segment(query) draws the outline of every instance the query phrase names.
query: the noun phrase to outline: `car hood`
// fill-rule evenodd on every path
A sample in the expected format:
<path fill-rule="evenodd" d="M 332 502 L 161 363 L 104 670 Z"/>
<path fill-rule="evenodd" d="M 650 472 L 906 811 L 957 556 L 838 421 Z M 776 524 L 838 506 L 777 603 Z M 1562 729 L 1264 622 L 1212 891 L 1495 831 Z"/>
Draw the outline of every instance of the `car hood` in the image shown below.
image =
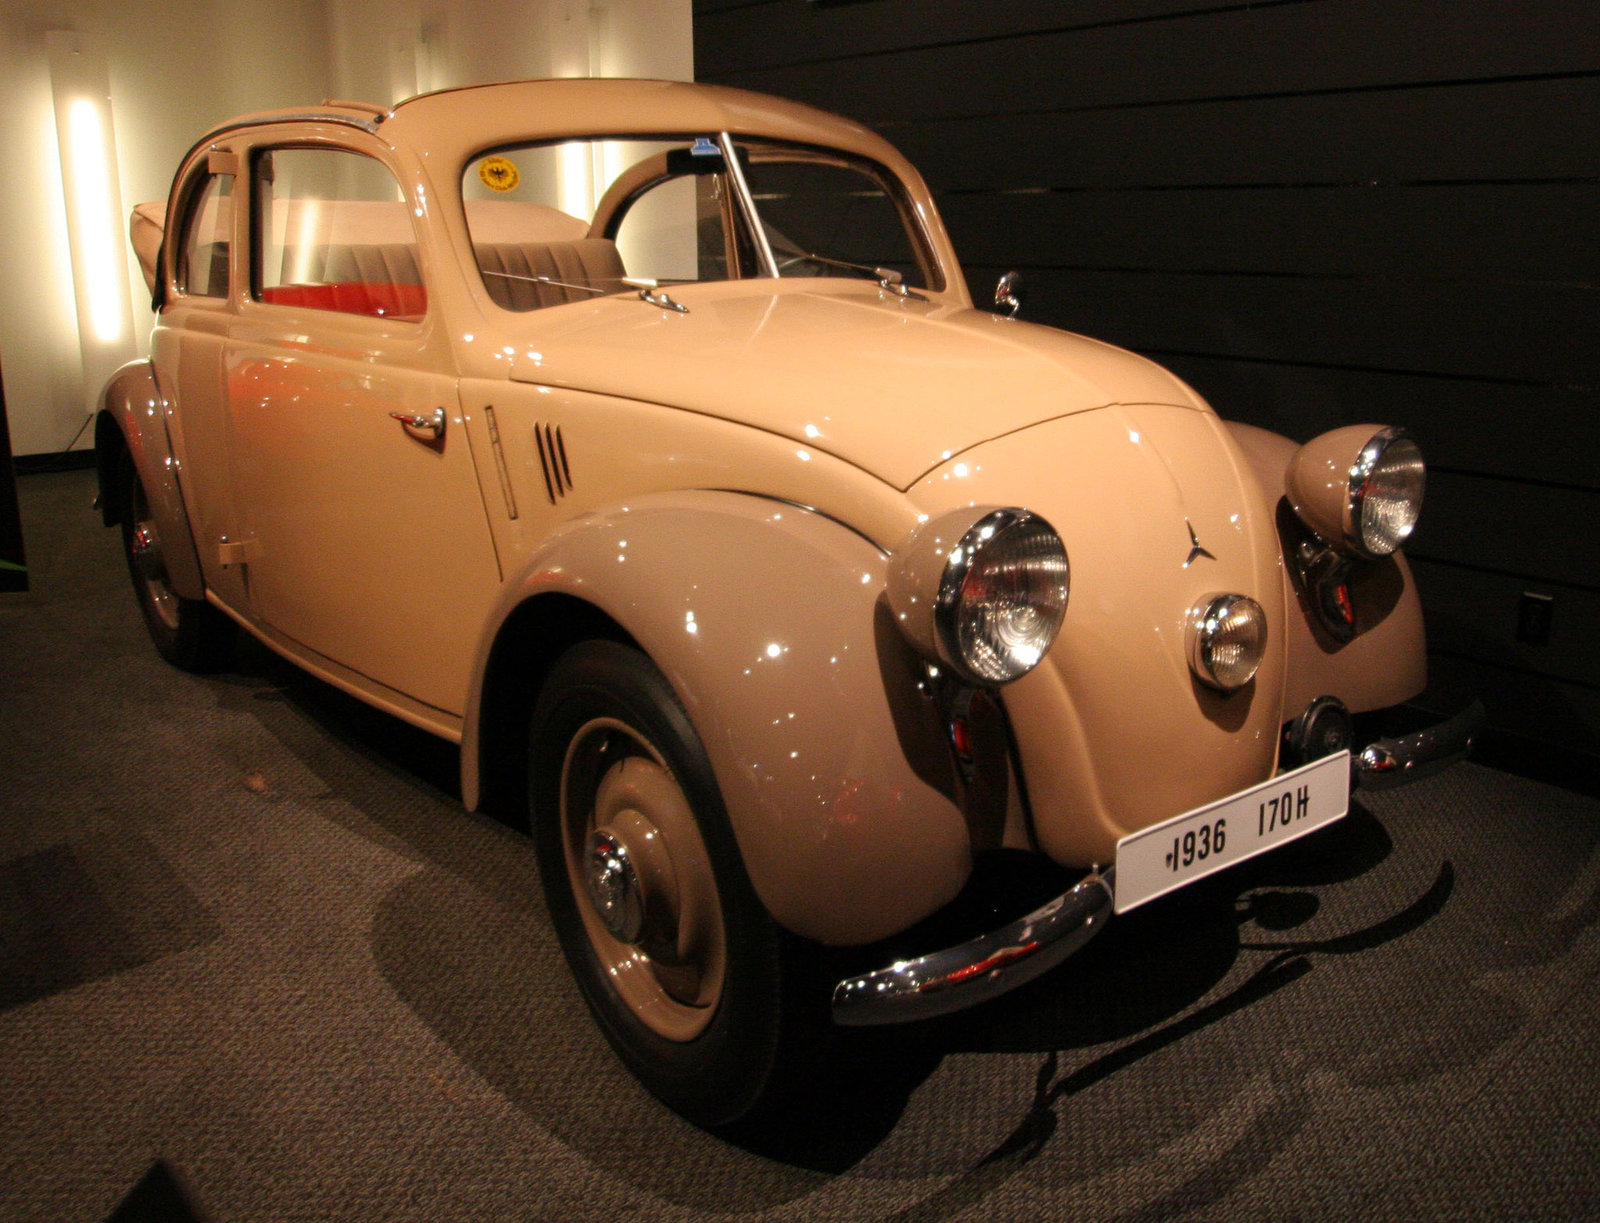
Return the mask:
<path fill-rule="evenodd" d="M 665 310 L 626 295 L 548 309 L 526 316 L 527 329 L 509 351 L 511 379 L 662 404 L 752 425 L 851 463 L 904 490 L 935 466 L 974 446 L 1037 423 L 1119 402 L 1201 406 L 1183 382 L 1151 362 L 1098 341 L 966 308 L 894 296 L 860 281 L 829 280 L 686 285 L 670 290 L 688 313 Z"/>

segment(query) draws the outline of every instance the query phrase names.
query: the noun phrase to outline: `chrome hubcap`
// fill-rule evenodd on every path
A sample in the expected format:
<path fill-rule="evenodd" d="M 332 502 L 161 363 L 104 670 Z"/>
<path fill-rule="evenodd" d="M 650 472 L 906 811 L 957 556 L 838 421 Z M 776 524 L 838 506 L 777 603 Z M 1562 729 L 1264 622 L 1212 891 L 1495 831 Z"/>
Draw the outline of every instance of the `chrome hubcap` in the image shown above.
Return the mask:
<path fill-rule="evenodd" d="M 147 581 L 155 581 L 164 576 L 164 569 L 159 541 L 154 524 L 150 522 L 140 522 L 135 527 L 132 537 L 132 549 L 134 562 L 141 576 Z"/>
<path fill-rule="evenodd" d="M 591 835 L 586 861 L 585 881 L 590 902 L 608 931 L 622 943 L 637 944 L 642 932 L 644 921 L 644 905 L 638 878 L 625 843 L 608 831 L 597 829 Z"/>

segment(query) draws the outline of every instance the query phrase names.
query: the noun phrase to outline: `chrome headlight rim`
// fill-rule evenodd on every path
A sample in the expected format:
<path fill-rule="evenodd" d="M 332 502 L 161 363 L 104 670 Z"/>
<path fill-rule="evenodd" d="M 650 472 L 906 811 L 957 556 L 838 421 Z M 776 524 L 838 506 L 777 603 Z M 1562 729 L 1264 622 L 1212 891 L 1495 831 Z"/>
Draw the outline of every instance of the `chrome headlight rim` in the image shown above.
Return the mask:
<path fill-rule="evenodd" d="M 1371 436 L 1363 446 L 1350 468 L 1341 524 L 1346 545 L 1360 556 L 1372 560 L 1380 559 L 1398 550 L 1409 540 L 1420 514 L 1421 492 L 1409 504 L 1409 518 L 1397 530 L 1382 530 L 1375 525 L 1369 530 L 1366 515 L 1374 476 L 1382 472 L 1386 459 L 1393 459 L 1397 445 L 1409 452 L 1402 461 L 1413 461 L 1420 466 L 1420 478 L 1425 480 L 1426 471 L 1420 448 L 1405 429 L 1387 426 Z"/>
<path fill-rule="evenodd" d="M 1189 611 L 1187 629 L 1189 663 L 1196 678 L 1209 687 L 1224 693 L 1236 692 L 1252 682 L 1266 654 L 1268 625 L 1264 610 L 1254 599 L 1238 593 L 1212 593 L 1195 602 Z M 1218 654 L 1225 642 L 1220 636 L 1233 618 L 1242 613 L 1258 631 L 1256 641 L 1246 646 L 1247 668 L 1241 671 L 1237 665 L 1229 666 Z"/>
<path fill-rule="evenodd" d="M 1024 509 L 1009 507 L 989 511 L 976 519 L 946 556 L 932 610 L 939 657 L 966 682 L 982 687 L 997 687 L 1020 678 L 1040 663 L 1059 633 L 1070 596 L 1070 563 L 1059 535 L 1043 517 Z M 1034 534 L 1055 554 L 1048 559 L 1059 565 L 1059 598 L 1046 611 L 1033 641 L 1016 650 L 980 649 L 974 641 L 973 610 L 983 611 L 967 600 L 968 582 L 1009 534 L 1014 542 L 1016 531 Z"/>

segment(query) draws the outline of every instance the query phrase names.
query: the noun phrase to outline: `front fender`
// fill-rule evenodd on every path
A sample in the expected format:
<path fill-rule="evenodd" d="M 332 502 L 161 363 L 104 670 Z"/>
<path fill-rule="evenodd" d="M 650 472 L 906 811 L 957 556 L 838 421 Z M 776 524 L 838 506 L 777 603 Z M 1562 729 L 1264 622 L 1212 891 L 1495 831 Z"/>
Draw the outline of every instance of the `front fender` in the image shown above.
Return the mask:
<path fill-rule="evenodd" d="M 103 520 L 109 526 L 119 521 L 122 509 L 117 492 L 119 445 L 126 448 L 141 481 L 161 538 L 162 554 L 171 588 L 180 596 L 201 601 L 206 596 L 203 578 L 178 479 L 178 464 L 170 445 L 165 419 L 165 404 L 148 360 L 126 363 L 111 376 L 102 392 L 96 424 L 96 454 Z"/>
<path fill-rule="evenodd" d="M 1286 716 L 1292 716 L 1320 695 L 1335 695 L 1355 713 L 1395 706 L 1416 696 L 1426 685 L 1426 645 L 1422 609 L 1411 572 L 1400 551 L 1380 560 L 1355 563 L 1349 579 L 1360 630 L 1354 639 L 1341 645 L 1317 629 L 1316 615 L 1291 578 L 1287 562 L 1281 569 L 1287 605 L 1290 609 L 1284 707 Z M 1299 448 L 1292 440 L 1253 426 L 1228 421 L 1228 427 L 1253 466 L 1265 490 L 1291 514 L 1284 501 L 1288 468 Z"/>
<path fill-rule="evenodd" d="M 463 770 L 476 770 L 485 671 L 506 622 L 530 600 L 557 593 L 595 607 L 632 637 L 668 678 L 708 752 L 751 882 L 776 921 L 800 935 L 833 945 L 862 944 L 902 930 L 953 898 L 971 870 L 971 847 L 966 822 L 956 804 L 921 778 L 908 761 L 891 703 L 915 698 L 896 650 L 907 648 L 896 633 L 884 634 L 880 611 L 886 559 L 873 544 L 820 514 L 771 500 L 724 491 L 650 495 L 623 508 L 574 520 L 539 549 L 507 587 L 480 651 L 463 743 Z M 464 796 L 477 794 L 476 775 L 463 778 Z"/>

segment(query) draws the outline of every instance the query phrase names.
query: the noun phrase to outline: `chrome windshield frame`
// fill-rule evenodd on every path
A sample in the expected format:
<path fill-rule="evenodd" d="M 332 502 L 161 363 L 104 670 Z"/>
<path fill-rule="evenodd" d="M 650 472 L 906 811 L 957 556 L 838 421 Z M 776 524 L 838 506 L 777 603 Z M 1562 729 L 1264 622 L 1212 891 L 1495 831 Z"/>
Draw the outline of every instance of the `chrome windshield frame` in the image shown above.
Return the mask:
<path fill-rule="evenodd" d="M 718 141 L 741 211 L 750 230 L 753 242 L 762 265 L 762 276 L 778 279 L 780 274 L 742 167 L 738 159 L 731 136 L 726 130 L 718 133 Z"/>

